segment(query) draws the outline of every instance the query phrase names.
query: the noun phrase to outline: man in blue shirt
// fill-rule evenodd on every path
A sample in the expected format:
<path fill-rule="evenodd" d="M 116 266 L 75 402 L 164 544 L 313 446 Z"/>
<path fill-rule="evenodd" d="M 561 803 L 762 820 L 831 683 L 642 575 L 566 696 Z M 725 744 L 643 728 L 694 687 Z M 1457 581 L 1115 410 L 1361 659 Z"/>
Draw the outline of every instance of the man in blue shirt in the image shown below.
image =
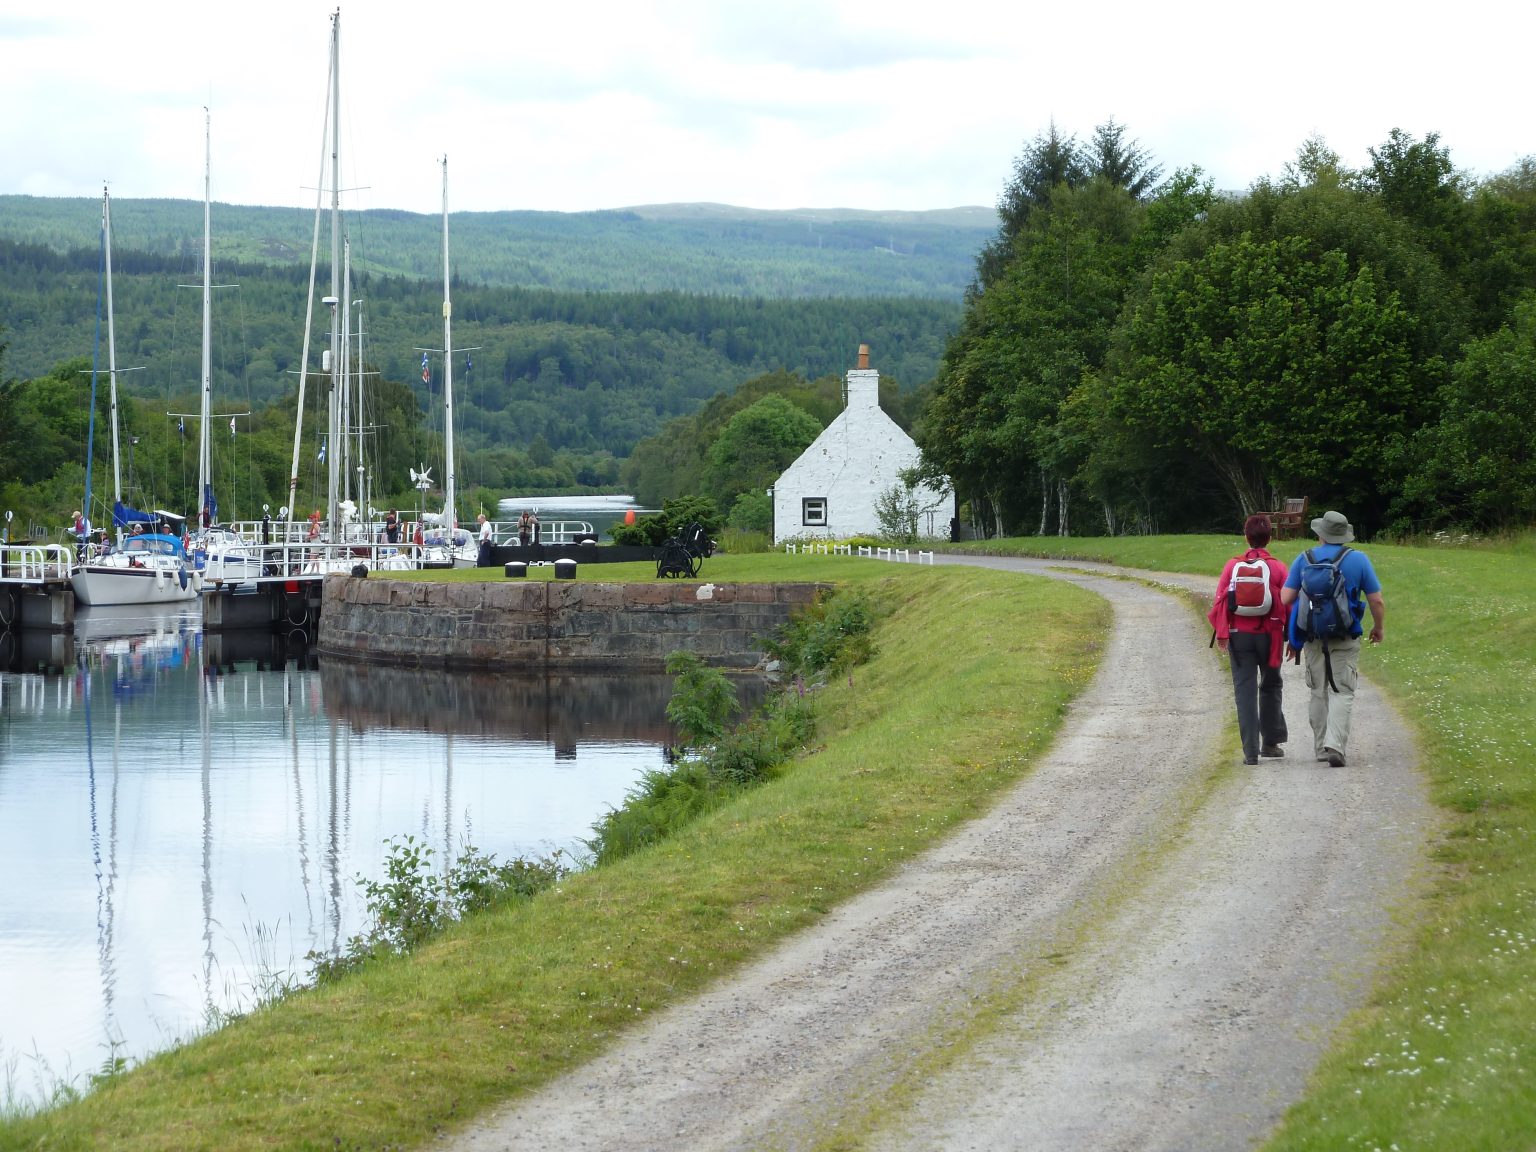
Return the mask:
<path fill-rule="evenodd" d="M 1344 767 L 1353 700 L 1357 682 L 1364 610 L 1369 603 L 1373 624 L 1368 640 L 1374 645 L 1383 640 L 1385 608 L 1379 580 L 1367 555 L 1344 547 L 1355 539 L 1351 524 L 1342 513 L 1330 510 L 1310 524 L 1320 543 L 1294 560 L 1281 591 L 1281 604 L 1291 611 L 1289 650 L 1300 650 L 1305 682 L 1310 690 L 1309 713 L 1316 758 L 1335 767 Z M 1308 553 L 1318 563 L 1330 561 L 1342 551 L 1346 552 L 1338 565 L 1349 596 L 1352 618 L 1348 638 L 1302 640 L 1296 631 L 1295 606 Z"/>

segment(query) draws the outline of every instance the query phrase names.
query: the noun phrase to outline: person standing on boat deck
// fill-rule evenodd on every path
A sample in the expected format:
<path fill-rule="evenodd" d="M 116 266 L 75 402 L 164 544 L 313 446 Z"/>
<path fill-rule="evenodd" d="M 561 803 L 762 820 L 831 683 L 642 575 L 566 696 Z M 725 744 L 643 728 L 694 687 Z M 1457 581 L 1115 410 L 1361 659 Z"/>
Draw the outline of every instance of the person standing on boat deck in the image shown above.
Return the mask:
<path fill-rule="evenodd" d="M 528 547 L 531 541 L 532 529 L 531 517 L 527 509 L 523 509 L 518 521 L 518 538 L 520 547 Z"/>
<path fill-rule="evenodd" d="M 211 515 L 209 507 L 205 504 L 202 509 L 200 517 L 201 527 L 206 530 L 211 527 Z"/>
<path fill-rule="evenodd" d="M 477 520 L 479 527 L 477 563 L 479 567 L 490 567 L 492 563 L 491 557 L 494 540 L 494 528 L 483 513 L 478 515 Z"/>
<path fill-rule="evenodd" d="M 397 510 L 390 510 L 385 519 L 385 540 L 391 545 L 399 543 L 399 525 L 398 514 Z"/>

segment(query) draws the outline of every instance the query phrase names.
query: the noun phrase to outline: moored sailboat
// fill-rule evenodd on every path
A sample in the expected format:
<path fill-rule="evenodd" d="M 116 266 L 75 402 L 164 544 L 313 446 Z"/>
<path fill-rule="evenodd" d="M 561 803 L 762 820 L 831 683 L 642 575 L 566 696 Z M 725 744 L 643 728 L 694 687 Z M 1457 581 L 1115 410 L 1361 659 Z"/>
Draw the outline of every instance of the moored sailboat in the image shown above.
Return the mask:
<path fill-rule="evenodd" d="M 122 537 L 121 528 L 130 525 L 139 528 L 157 518 L 125 506 L 122 500 L 117 406 L 115 338 L 112 296 L 110 209 L 109 194 L 104 190 L 101 231 L 103 257 L 102 276 L 108 335 L 108 367 L 114 479 L 113 521 L 118 547 L 108 550 L 87 546 L 71 576 L 71 586 L 79 603 L 90 606 L 165 603 L 195 599 L 199 582 L 179 537 L 166 533 L 144 532 Z M 90 508 L 89 463 L 85 507 Z"/>

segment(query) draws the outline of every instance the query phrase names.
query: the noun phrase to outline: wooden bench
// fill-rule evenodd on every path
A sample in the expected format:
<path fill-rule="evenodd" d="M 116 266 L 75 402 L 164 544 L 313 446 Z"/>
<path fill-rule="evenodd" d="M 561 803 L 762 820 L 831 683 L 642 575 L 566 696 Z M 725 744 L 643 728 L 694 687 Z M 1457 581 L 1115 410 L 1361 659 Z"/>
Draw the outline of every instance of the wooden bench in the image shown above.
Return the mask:
<path fill-rule="evenodd" d="M 1274 539 L 1291 539 L 1301 536 L 1305 530 L 1308 497 L 1286 498 L 1282 510 L 1263 513 L 1270 518 L 1273 528 Z"/>

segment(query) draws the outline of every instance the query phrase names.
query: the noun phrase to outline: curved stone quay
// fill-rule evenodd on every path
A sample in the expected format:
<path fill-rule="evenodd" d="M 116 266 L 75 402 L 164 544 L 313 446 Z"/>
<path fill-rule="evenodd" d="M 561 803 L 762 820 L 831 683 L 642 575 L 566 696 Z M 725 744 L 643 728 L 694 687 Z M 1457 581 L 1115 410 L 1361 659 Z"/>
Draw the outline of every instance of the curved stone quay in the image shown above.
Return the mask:
<path fill-rule="evenodd" d="M 786 622 L 793 610 L 811 602 L 825 585 L 665 582 L 618 584 L 577 581 L 499 581 L 439 583 L 332 575 L 324 580 L 317 645 L 320 656 L 410 667 L 524 671 L 659 671 L 672 651 L 689 651 L 715 667 L 748 669 L 760 662 L 764 637 Z"/>

